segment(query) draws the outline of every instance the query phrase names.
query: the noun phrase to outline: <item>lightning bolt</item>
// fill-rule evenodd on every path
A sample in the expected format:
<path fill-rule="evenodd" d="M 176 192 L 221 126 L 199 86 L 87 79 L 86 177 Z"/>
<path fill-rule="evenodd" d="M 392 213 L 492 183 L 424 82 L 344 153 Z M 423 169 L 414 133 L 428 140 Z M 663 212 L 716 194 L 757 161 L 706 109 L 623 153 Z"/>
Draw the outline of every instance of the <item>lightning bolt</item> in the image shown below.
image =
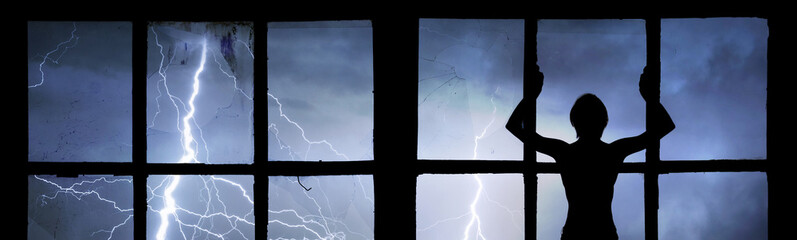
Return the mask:
<path fill-rule="evenodd" d="M 63 186 L 55 181 L 33 174 L 33 178 L 41 182 L 56 188 L 57 190 L 51 194 L 44 194 L 40 195 L 41 206 L 47 205 L 49 201 L 55 200 L 60 197 L 73 197 L 78 200 L 87 202 L 96 199 L 102 204 L 108 204 L 117 212 L 127 215 L 125 220 L 108 229 L 101 229 L 91 233 L 89 237 L 94 237 L 98 235 L 108 234 L 107 239 L 112 239 L 117 229 L 127 224 L 133 217 L 133 208 L 120 207 L 116 200 L 102 194 L 97 190 L 105 187 L 98 184 L 114 184 L 114 188 L 118 184 L 132 184 L 132 179 L 104 177 L 98 177 L 74 183 L 69 186 Z M 69 50 L 77 45 L 80 38 L 77 34 L 77 24 L 73 22 L 69 38 L 58 43 L 55 48 L 46 53 L 38 65 L 38 69 L 40 73 L 40 78 L 38 83 L 28 86 L 29 89 L 42 86 L 45 82 L 45 75 L 44 67 L 48 61 L 55 64 L 60 64 L 61 59 Z M 92 189 L 90 190 L 78 190 L 83 188 Z"/>
<path fill-rule="evenodd" d="M 481 174 L 472 174 L 473 181 L 477 184 L 475 194 L 469 204 L 467 212 L 459 216 L 442 219 L 437 221 L 426 227 L 415 229 L 419 232 L 426 231 L 434 228 L 443 223 L 458 220 L 469 217 L 468 221 L 463 230 L 462 235 L 462 239 L 467 240 L 475 236 L 475 239 L 486 239 L 482 226 L 482 220 L 480 215 L 478 206 L 480 206 L 482 199 L 501 208 L 513 217 L 517 212 L 494 200 L 490 197 L 485 187 Z M 495 96 L 500 92 L 500 87 L 495 90 L 490 99 L 492 109 L 490 121 L 477 133 L 479 134 L 473 136 L 473 154 L 471 159 L 477 160 L 479 151 L 479 143 L 487 134 L 488 130 L 492 127 L 496 120 L 497 108 L 495 101 Z M 521 229 L 517 223 L 513 219 L 513 223 L 516 229 Z"/>
<path fill-rule="evenodd" d="M 47 53 L 39 64 L 39 71 L 41 75 L 40 82 L 33 85 L 29 85 L 28 88 L 35 88 L 40 86 L 44 84 L 45 78 L 45 73 L 43 69 L 44 64 L 49 60 L 58 65 L 60 60 L 67 51 L 69 49 L 77 45 L 79 37 L 74 34 L 77 30 L 76 23 L 73 22 L 73 28 L 70 38 L 57 44 L 56 48 Z M 60 49 L 61 51 L 57 58 L 51 58 L 50 56 L 59 51 Z M 73 43 L 70 45 L 66 44 Z"/>
<path fill-rule="evenodd" d="M 465 228 L 464 237 L 465 240 L 469 239 L 471 230 L 476 223 L 476 230 L 478 237 L 481 237 L 481 239 L 486 239 L 482 233 L 481 220 L 478 214 L 476 207 L 483 192 L 484 186 L 479 174 L 474 174 L 472 175 L 478 186 L 477 189 L 476 194 L 469 207 L 471 219 L 468 223 Z M 480 135 L 474 137 L 474 143 L 473 158 L 474 160 L 478 159 L 478 143 L 485 135 L 494 122 L 497 109 L 494 100 L 495 93 L 497 93 L 500 88 L 496 88 L 496 91 L 490 99 L 493 108 L 490 121 L 482 130 Z"/>
<path fill-rule="evenodd" d="M 194 102 L 199 92 L 199 76 L 204 70 L 204 66 L 206 61 L 207 49 L 207 40 L 203 38 L 202 47 L 202 54 L 199 66 L 194 75 L 192 87 L 193 91 L 188 102 L 189 110 L 186 115 L 182 118 L 183 125 L 182 134 L 182 140 L 184 152 L 178 163 L 198 162 L 196 158 L 196 152 L 192 146 L 195 141 L 192 132 L 190 122 L 194 116 L 196 108 Z M 181 175 L 171 175 L 172 179 L 164 192 L 164 208 L 159 211 L 161 223 L 156 235 L 156 239 L 161 240 L 166 239 L 166 231 L 169 226 L 169 216 L 177 217 L 175 213 L 177 209 L 175 201 L 172 194 L 179 184 L 181 179 Z"/>
<path fill-rule="evenodd" d="M 102 187 L 91 187 L 100 183 L 109 184 L 128 184 L 132 186 L 132 179 L 126 178 L 114 178 L 110 179 L 106 177 L 99 177 L 89 180 L 84 180 L 74 183 L 67 187 L 37 175 L 32 175 L 35 179 L 52 186 L 58 190 L 51 194 L 43 194 L 39 196 L 41 206 L 47 205 L 50 200 L 55 200 L 61 196 L 66 197 L 73 197 L 78 200 L 83 201 L 87 201 L 91 199 L 95 199 L 101 203 L 106 204 L 117 212 L 127 215 L 126 219 L 122 222 L 113 226 L 109 229 L 103 229 L 90 233 L 92 237 L 100 233 L 108 233 L 107 239 L 112 239 L 116 230 L 125 225 L 133 218 L 133 208 L 120 207 L 118 202 L 103 195 L 93 188 L 98 189 Z M 93 190 L 79 190 L 82 188 L 88 188 Z M 103 205 L 96 205 L 95 206 L 100 207 Z"/>
<path fill-rule="evenodd" d="M 346 239 L 355 236 L 364 239 L 370 239 L 366 234 L 352 230 L 348 224 L 342 219 L 336 216 L 334 209 L 329 198 L 321 185 L 322 181 L 319 177 L 309 177 L 310 180 L 315 180 L 315 186 L 313 191 L 306 191 L 299 187 L 286 189 L 296 198 L 297 195 L 303 195 L 305 200 L 297 199 L 296 203 L 301 204 L 305 211 L 289 208 L 277 210 L 269 209 L 269 224 L 274 224 L 291 230 L 290 234 L 297 236 L 305 236 L 310 235 L 312 239 Z M 340 181 L 349 178 L 356 179 L 362 189 L 362 184 L 360 176 L 335 176 L 331 177 L 327 176 L 325 181 Z M 290 184 L 296 184 L 297 181 L 288 177 L 280 177 Z M 276 239 L 293 239 L 295 237 L 281 236 Z M 270 234 L 275 233 L 279 234 L 279 230 L 269 230 Z M 363 196 L 370 201 L 366 194 L 363 191 Z M 299 213 L 309 211 L 313 213 L 305 214 Z M 344 209 L 337 209 L 338 212 L 347 210 Z M 355 200 L 353 195 L 350 204 Z M 269 180 L 274 183 L 277 179 Z M 337 193 L 342 189 L 336 189 Z M 357 187 L 353 186 L 352 190 Z"/>
<path fill-rule="evenodd" d="M 329 205 L 330 201 L 326 196 L 326 192 L 321 187 L 311 187 L 311 189 L 324 197 L 327 204 L 326 208 L 322 207 L 317 197 L 312 196 L 310 191 L 298 180 L 288 179 L 286 176 L 287 181 L 300 185 L 302 194 L 306 199 L 310 200 L 315 208 L 315 214 L 304 215 L 300 215 L 298 211 L 294 209 L 268 210 L 269 214 L 269 224 L 277 224 L 288 228 L 306 232 L 317 239 L 347 239 L 347 233 L 364 238 L 368 237 L 364 234 L 351 230 L 347 224 L 340 220 L 330 216 L 326 216 L 323 212 L 332 212 L 333 208 Z M 279 117 L 283 119 L 298 130 L 301 138 L 308 146 L 306 150 L 308 153 L 313 145 L 325 145 L 332 153 L 346 160 L 350 158 L 339 151 L 327 140 L 310 140 L 306 135 L 305 129 L 297 122 L 291 119 L 285 112 L 282 104 L 279 99 L 269 92 L 267 95 L 276 103 L 279 114 Z M 292 160 L 300 159 L 307 160 L 307 152 L 301 158 L 299 154 L 292 151 L 292 147 L 281 140 L 279 136 L 280 132 L 275 123 L 269 123 L 268 129 L 275 137 L 281 150 L 287 150 Z M 366 190 L 361 176 L 357 175 L 355 179 L 359 186 L 362 197 L 368 201 L 373 207 L 374 200 L 366 194 Z M 338 225 L 343 227 L 346 231 L 335 231 Z M 317 182 L 320 186 L 320 181 L 317 177 L 313 177 Z M 285 239 L 282 236 L 277 239 Z M 330 225 L 332 221 L 333 226 Z"/>
<path fill-rule="evenodd" d="M 277 210 L 269 209 L 269 224 L 275 224 L 290 229 L 297 230 L 291 234 L 305 233 L 304 238 L 307 239 L 307 235 L 315 239 L 346 239 L 353 236 L 369 239 L 366 234 L 354 231 L 344 221 L 333 216 L 333 208 L 325 191 L 320 185 L 322 181 L 317 177 L 309 177 L 316 181 L 316 186 L 308 188 L 297 179 L 285 178 L 289 183 L 297 185 L 297 188 L 288 189 L 295 195 L 303 196 L 312 207 L 305 207 L 309 211 L 314 208 L 313 214 L 301 214 L 298 210 L 290 208 Z M 276 123 L 269 123 L 268 130 L 275 137 L 280 150 L 286 150 L 291 160 L 299 160 L 304 161 L 308 160 L 308 154 L 312 147 L 319 145 L 325 146 L 330 152 L 344 160 L 351 160 L 348 156 L 340 151 L 329 141 L 325 139 L 311 141 L 302 125 L 287 114 L 280 99 L 271 93 L 267 93 L 269 99 L 276 104 L 279 118 L 283 120 L 299 132 L 298 136 L 307 147 L 304 154 L 295 152 L 293 147 L 281 139 L 279 129 Z M 362 176 L 350 176 L 362 194 L 361 197 L 370 203 L 373 208 L 374 200 L 367 193 Z M 276 239 L 291 239 L 293 238 L 280 236 Z M 355 197 L 361 196 L 352 196 L 349 202 L 353 202 Z"/>
<path fill-rule="evenodd" d="M 247 235 L 252 233 L 242 231 L 241 227 L 254 228 L 254 213 L 253 209 L 245 213 L 234 214 L 222 198 L 230 194 L 221 194 L 220 185 L 225 185 L 240 191 L 240 198 L 250 205 L 254 205 L 253 199 L 242 185 L 235 181 L 218 176 L 190 176 L 170 175 L 164 177 L 157 186 L 147 186 L 149 192 L 148 203 L 159 200 L 163 205 L 159 210 L 148 204 L 148 208 L 159 215 L 160 221 L 155 236 L 158 240 L 177 238 L 166 233 L 170 229 L 177 228 L 184 239 L 194 239 L 202 236 L 222 239 L 231 238 L 230 234 L 235 234 L 244 239 L 248 239 Z M 175 163 L 210 163 L 210 150 L 195 117 L 199 108 L 196 104 L 209 55 L 212 54 L 213 58 L 221 72 L 231 79 L 236 92 L 252 102 L 253 97 L 240 88 L 237 77 L 225 71 L 222 63 L 217 57 L 219 49 L 212 49 L 208 43 L 209 36 L 203 36 L 199 43 L 201 54 L 199 64 L 194 72 L 190 87 L 191 92 L 186 102 L 171 93 L 166 73 L 176 54 L 170 49 L 168 53 L 164 53 L 164 46 L 160 43 L 158 33 L 152 26 L 150 29 L 155 39 L 154 44 L 159 48 L 160 62 L 157 73 L 160 77 L 156 87 L 158 94 L 155 98 L 157 108 L 149 128 L 154 127 L 161 110 L 161 98 L 165 97 L 177 113 L 176 125 L 180 136 L 182 154 Z M 182 206 L 175 193 L 182 183 L 196 178 L 203 183 L 199 200 L 205 203 L 204 212 L 190 210 Z M 204 159 L 200 159 L 200 145 L 204 148 Z M 249 111 L 249 119 L 251 124 L 253 111 Z M 219 221 L 226 221 L 226 226 L 218 225 Z M 184 47 L 188 51 L 188 42 Z M 171 223 L 178 225 L 173 227 Z"/>
<path fill-rule="evenodd" d="M 306 142 L 308 146 L 306 150 L 305 154 L 302 160 L 306 161 L 310 150 L 313 145 L 323 144 L 327 146 L 334 154 L 348 161 L 350 160 L 348 156 L 344 154 L 339 152 L 330 142 L 324 139 L 316 141 L 312 141 L 307 138 L 304 128 L 299 124 L 291 119 L 285 114 L 283 110 L 283 106 L 279 99 L 270 93 L 266 93 L 270 98 L 274 100 L 278 107 L 279 116 L 284 119 L 300 131 L 301 138 Z M 276 124 L 270 122 L 269 126 L 269 130 L 273 129 L 273 135 L 278 136 L 279 132 Z M 280 143 L 281 148 L 286 149 L 292 149 L 288 146 L 283 147 L 281 140 Z M 294 153 L 290 153 L 291 155 Z"/>

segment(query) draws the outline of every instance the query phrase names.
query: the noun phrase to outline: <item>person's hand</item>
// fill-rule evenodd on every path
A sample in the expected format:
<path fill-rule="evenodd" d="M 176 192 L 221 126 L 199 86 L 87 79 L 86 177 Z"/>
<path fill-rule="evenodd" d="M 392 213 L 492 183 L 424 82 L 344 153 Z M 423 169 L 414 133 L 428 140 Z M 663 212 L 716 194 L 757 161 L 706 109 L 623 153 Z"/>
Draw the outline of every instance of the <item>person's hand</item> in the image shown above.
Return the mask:
<path fill-rule="evenodd" d="M 532 77 L 531 81 L 532 83 L 532 88 L 531 86 L 532 93 L 535 99 L 540 95 L 542 89 L 544 76 L 540 69 L 538 65 L 535 65 L 535 70 Z"/>
<path fill-rule="evenodd" d="M 639 91 L 642 97 L 646 101 L 648 101 L 659 96 L 659 89 L 658 84 L 650 75 L 647 71 L 647 67 L 645 67 L 640 77 L 639 86 Z"/>

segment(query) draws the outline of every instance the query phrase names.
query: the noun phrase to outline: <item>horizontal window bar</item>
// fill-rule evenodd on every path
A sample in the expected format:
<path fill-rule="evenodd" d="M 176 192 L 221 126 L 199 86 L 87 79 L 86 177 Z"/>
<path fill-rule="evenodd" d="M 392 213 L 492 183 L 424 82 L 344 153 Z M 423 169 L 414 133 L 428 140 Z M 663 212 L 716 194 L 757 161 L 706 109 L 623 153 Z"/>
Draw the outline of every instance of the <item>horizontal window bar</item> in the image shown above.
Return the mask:
<path fill-rule="evenodd" d="M 523 173 L 523 161 L 492 161 L 470 160 L 419 160 L 416 165 L 418 174 L 446 174 L 469 173 Z M 658 168 L 656 172 L 662 174 L 684 172 L 720 172 L 767 171 L 767 160 L 755 160 L 745 159 L 733 160 L 723 159 L 721 160 L 690 160 L 662 161 L 657 163 Z M 647 163 L 643 162 L 621 163 L 619 173 L 643 173 L 646 171 Z M 561 173 L 561 168 L 557 163 L 545 162 L 538 162 L 536 165 L 536 173 Z"/>
<path fill-rule="evenodd" d="M 324 162 L 285 161 L 269 161 L 267 169 L 264 169 L 269 176 L 300 176 L 323 175 L 351 175 L 374 174 L 376 170 L 376 166 L 375 161 L 346 161 Z"/>
<path fill-rule="evenodd" d="M 254 165 L 244 164 L 174 164 L 150 163 L 138 166 L 131 163 L 92 163 L 86 162 L 76 163 L 36 162 L 29 162 L 27 174 L 56 174 L 64 176 L 73 176 L 87 174 L 100 174 L 129 175 L 145 173 L 149 175 L 168 174 L 202 175 L 217 174 L 249 174 L 254 175 L 258 170 Z M 262 169 L 270 176 L 344 175 L 373 174 L 379 165 L 374 161 L 320 162 L 305 162 L 271 161 L 266 169 Z M 521 161 L 446 160 L 417 160 L 415 164 L 416 174 L 454 174 L 477 173 L 523 173 L 525 163 Z M 687 172 L 716 172 L 767 171 L 768 161 L 764 160 L 751 160 L 747 159 L 733 160 L 721 159 L 723 160 L 688 160 L 662 161 L 658 162 L 656 172 L 661 174 Z M 619 172 L 624 173 L 642 173 L 646 171 L 647 163 L 643 162 L 622 163 Z M 561 173 L 561 168 L 557 163 L 543 162 L 536 164 L 536 173 Z"/>

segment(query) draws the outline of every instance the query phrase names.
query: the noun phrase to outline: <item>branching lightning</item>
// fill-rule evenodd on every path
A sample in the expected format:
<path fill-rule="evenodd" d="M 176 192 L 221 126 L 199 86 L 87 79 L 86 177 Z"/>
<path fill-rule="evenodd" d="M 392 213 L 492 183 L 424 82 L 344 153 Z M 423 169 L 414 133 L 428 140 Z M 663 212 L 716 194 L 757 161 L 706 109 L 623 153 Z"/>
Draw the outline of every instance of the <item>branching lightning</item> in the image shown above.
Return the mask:
<path fill-rule="evenodd" d="M 480 216 L 478 214 L 476 207 L 480 199 L 483 192 L 483 183 L 479 174 L 473 174 L 472 176 L 477 183 L 478 187 L 477 186 L 476 194 L 469 207 L 471 219 L 466 226 L 463 239 L 467 240 L 470 236 L 470 232 L 476 223 L 476 235 L 482 239 L 486 239 L 482 233 L 481 220 Z M 474 137 L 474 143 L 473 158 L 474 160 L 478 159 L 478 146 L 479 140 L 483 138 L 491 126 L 494 122 L 497 108 L 494 102 L 494 94 L 490 100 L 493 107 L 491 118 L 490 122 L 485 126 L 480 135 Z M 496 88 L 496 94 L 499 90 L 499 88 Z"/>
<path fill-rule="evenodd" d="M 284 119 L 299 130 L 301 134 L 302 139 L 306 142 L 308 146 L 304 156 L 301 160 L 306 161 L 311 148 L 314 145 L 323 144 L 327 146 L 334 154 L 346 160 L 350 160 L 348 156 L 344 154 L 339 152 L 330 142 L 324 139 L 316 141 L 312 141 L 307 138 L 304 128 L 302 128 L 300 124 L 292 120 L 285 114 L 283 110 L 283 106 L 279 99 L 270 93 L 267 93 L 270 98 L 274 100 L 278 107 L 279 116 Z M 270 122 L 269 128 L 275 136 L 278 136 L 279 131 L 276 124 Z M 290 150 L 293 149 L 289 146 L 282 147 L 282 142 L 280 141 L 281 148 Z M 292 158 L 295 153 L 289 152 Z"/>
<path fill-rule="evenodd" d="M 304 236 L 305 239 L 325 239 L 329 240 L 338 239 L 347 239 L 356 236 L 356 239 L 370 239 L 365 233 L 358 232 L 352 229 L 344 220 L 337 217 L 335 211 L 346 211 L 346 209 L 336 209 L 330 205 L 331 202 L 325 191 L 321 186 L 321 178 L 313 176 L 308 178 L 315 181 L 316 187 L 312 188 L 320 190 L 306 191 L 303 189 L 286 189 L 293 192 L 294 197 L 299 194 L 304 195 L 304 200 L 296 203 L 302 205 L 301 209 L 297 209 L 289 208 L 277 210 L 269 209 L 269 224 L 274 224 L 287 229 L 291 229 L 287 236 L 281 236 L 275 238 L 277 239 L 295 239 L 295 236 Z M 298 181 L 287 177 L 283 177 L 284 180 L 292 184 L 298 184 Z M 269 230 L 270 234 L 280 234 L 280 232 L 275 230 Z M 311 211 L 311 214 L 299 214 L 305 211 Z M 363 191 L 363 196 L 370 201 L 366 194 Z M 347 177 L 341 176 L 336 178 L 345 178 Z M 350 201 L 354 201 L 354 195 Z M 358 185 L 362 186 L 361 180 Z M 269 239 L 274 239 L 274 237 L 269 237 Z"/>
<path fill-rule="evenodd" d="M 311 189 L 318 189 L 319 195 L 326 196 L 324 190 L 317 187 L 312 187 L 308 188 L 297 179 L 296 180 L 288 179 L 291 183 L 295 183 L 300 186 L 305 197 L 314 204 L 317 214 L 301 215 L 294 209 L 269 210 L 269 224 L 277 224 L 281 226 L 306 232 L 316 239 L 347 239 L 347 233 L 364 238 L 368 238 L 365 234 L 352 231 L 347 224 L 340 220 L 324 214 L 324 209 L 316 198 L 310 195 Z M 293 120 L 284 112 L 282 103 L 272 94 L 268 92 L 268 96 L 277 104 L 277 108 L 279 112 L 279 117 L 283 119 L 299 130 L 300 136 L 308 146 L 306 150 L 308 153 L 313 145 L 326 145 L 327 149 L 336 155 L 346 160 L 349 160 L 348 156 L 340 152 L 327 140 L 320 140 L 314 141 L 307 138 L 304 128 L 297 122 Z M 269 123 L 269 130 L 276 138 L 281 150 L 287 150 L 292 160 L 307 160 L 307 152 L 303 157 L 293 151 L 292 147 L 281 141 L 279 136 L 280 132 L 275 123 Z M 355 176 L 364 198 L 373 206 L 374 200 L 366 194 L 366 190 L 361 176 Z M 326 211 L 330 213 L 333 209 L 328 205 L 330 200 L 326 199 L 327 206 Z M 338 231 L 334 230 L 338 225 L 343 227 L 347 231 Z M 315 178 L 320 185 L 320 180 L 316 177 Z M 330 222 L 334 222 L 334 226 L 330 226 Z M 281 236 L 276 239 L 286 239 Z"/>
<path fill-rule="evenodd" d="M 306 187 L 307 183 L 302 184 L 297 176 L 296 180 L 284 178 L 291 183 L 295 183 L 300 189 L 305 198 L 311 202 L 315 210 L 315 214 L 301 215 L 297 209 L 285 209 L 277 210 L 269 209 L 269 224 L 276 224 L 285 228 L 297 230 L 297 235 L 313 239 L 345 239 L 355 236 L 364 239 L 369 239 L 365 234 L 354 231 L 343 221 L 332 216 L 333 209 L 324 189 L 319 187 L 321 183 L 318 177 L 310 177 L 318 182 L 315 187 Z M 268 128 L 269 132 L 274 135 L 280 150 L 285 150 L 293 161 L 297 160 L 304 161 L 308 160 L 308 154 L 314 145 L 324 145 L 330 152 L 344 160 L 351 160 L 348 156 L 336 149 L 332 143 L 325 139 L 317 140 L 308 139 L 305 129 L 296 121 L 290 118 L 283 108 L 279 98 L 270 93 L 266 93 L 277 106 L 278 116 L 299 131 L 299 136 L 307 146 L 304 154 L 294 152 L 295 148 L 281 140 L 279 128 L 276 123 L 269 123 Z M 373 198 L 369 197 L 365 188 L 362 176 L 352 176 L 359 188 L 363 198 L 373 206 L 374 202 Z M 317 198 L 323 196 L 326 207 L 322 207 Z M 275 239 L 294 239 L 291 237 L 279 236 Z M 312 209 L 307 206 L 307 210 Z M 339 227 L 343 228 L 336 231 Z"/>
<path fill-rule="evenodd" d="M 71 48 L 76 46 L 80 37 L 75 34 L 77 30 L 76 23 L 73 22 L 73 28 L 70 38 L 64 41 L 57 44 L 56 48 L 45 54 L 39 66 L 39 71 L 41 75 L 40 82 L 33 85 L 29 85 L 28 88 L 35 88 L 40 86 L 44 84 L 45 78 L 45 73 L 43 69 L 44 65 L 48 60 L 58 65 L 62 56 Z M 53 58 L 50 56 L 60 51 L 57 58 Z"/>
<path fill-rule="evenodd" d="M 188 102 L 189 110 L 182 119 L 183 130 L 181 128 L 183 148 L 184 152 L 178 163 L 198 162 L 196 156 L 196 152 L 193 147 L 195 140 L 193 136 L 190 123 L 194 116 L 196 108 L 194 102 L 199 92 L 199 76 L 204 70 L 204 66 L 206 61 L 207 49 L 207 39 L 202 41 L 202 54 L 199 66 L 194 76 L 192 85 L 193 91 Z M 175 200 L 172 194 L 179 184 L 181 179 L 181 175 L 171 175 L 172 180 L 166 188 L 163 195 L 164 203 L 164 208 L 159 211 L 161 223 L 156 235 L 157 240 L 162 240 L 166 238 L 166 231 L 169 226 L 169 217 L 172 216 L 176 219 L 178 219 L 176 214 L 177 208 Z"/>
<path fill-rule="evenodd" d="M 123 222 L 119 223 L 108 229 L 101 229 L 91 233 L 91 237 L 100 234 L 108 234 L 107 239 L 112 239 L 116 230 L 125 225 L 133 218 L 133 208 L 122 207 L 117 201 L 105 196 L 95 189 L 100 189 L 102 186 L 93 186 L 99 184 L 125 184 L 132 185 L 132 179 L 118 178 L 110 179 L 106 177 L 99 177 L 89 180 L 85 180 L 72 184 L 67 187 L 59 184 L 55 182 L 36 175 L 33 175 L 35 179 L 47 184 L 53 186 L 58 190 L 51 194 L 43 194 L 39 196 L 40 206 L 43 206 L 60 197 L 73 197 L 80 201 L 90 201 L 95 199 L 102 204 L 95 206 L 100 207 L 106 205 L 118 212 L 127 216 Z M 90 190 L 79 190 L 83 188 L 92 189 Z"/>
<path fill-rule="evenodd" d="M 461 237 L 466 240 L 470 239 L 475 236 L 475 239 L 486 239 L 482 226 L 482 220 L 480 216 L 478 207 L 482 198 L 506 211 L 510 216 L 514 216 L 515 212 L 517 212 L 490 198 L 486 190 L 480 174 L 471 174 L 476 184 L 476 189 L 475 194 L 468 207 L 468 211 L 461 215 L 454 217 L 447 218 L 437 221 L 426 227 L 417 229 L 416 231 L 426 231 L 434 228 L 443 223 L 462 219 L 468 217 L 470 217 L 465 226 Z M 472 159 L 477 161 L 479 150 L 479 143 L 485 136 L 496 120 L 497 108 L 494 98 L 501 91 L 499 86 L 494 92 L 490 99 L 492 107 L 491 117 L 490 120 L 478 134 L 473 136 L 473 152 Z M 517 229 L 521 229 L 517 224 L 513 219 L 513 223 Z"/>
<path fill-rule="evenodd" d="M 112 184 L 116 187 L 123 187 L 114 185 L 121 184 L 132 184 L 132 179 L 100 177 L 96 177 L 89 180 L 84 180 L 73 184 L 67 187 L 42 177 L 36 175 L 32 176 L 37 180 L 57 188 L 55 192 L 51 194 L 42 194 L 40 197 L 40 206 L 48 205 L 48 201 L 54 200 L 60 197 L 73 197 L 78 200 L 83 201 L 91 201 L 95 199 L 101 202 L 101 204 L 109 204 L 115 211 L 128 216 L 121 222 L 108 229 L 102 229 L 92 232 L 89 237 L 101 236 L 107 233 L 107 239 L 113 239 L 117 229 L 128 224 L 133 217 L 133 208 L 120 207 L 116 200 L 102 194 L 98 190 L 104 187 L 98 184 Z M 61 59 L 69 50 L 77 45 L 80 38 L 77 34 L 77 24 L 73 22 L 69 38 L 57 44 L 56 47 L 42 56 L 42 60 L 38 65 L 40 76 L 39 82 L 33 85 L 29 85 L 28 88 L 36 88 L 45 84 L 45 73 L 44 66 L 48 61 L 55 64 L 60 64 Z M 80 189 L 91 189 L 89 190 L 78 190 Z"/>
<path fill-rule="evenodd" d="M 244 214 L 235 214 L 227 208 L 228 204 L 223 199 L 227 194 L 222 195 L 218 183 L 240 190 L 240 198 L 253 207 L 254 202 L 252 198 L 243 186 L 235 181 L 217 176 L 190 176 L 170 175 L 163 178 L 156 187 L 149 186 L 148 208 L 159 215 L 160 222 L 155 235 L 156 239 L 172 239 L 176 238 L 191 239 L 202 237 L 224 239 L 232 237 L 248 239 L 254 227 L 254 213 L 253 209 Z M 194 73 L 190 87 L 191 93 L 185 101 L 171 93 L 167 78 L 167 70 L 171 65 L 176 54 L 171 49 L 164 54 L 164 47 L 159 40 L 158 32 L 152 26 L 151 30 L 161 57 L 157 72 L 160 77 L 156 87 L 158 94 L 155 98 L 157 108 L 149 128 L 154 127 L 161 110 L 160 101 L 162 97 L 166 97 L 177 114 L 176 124 L 180 137 L 182 153 L 176 163 L 210 163 L 210 151 L 195 116 L 200 108 L 197 104 L 207 62 L 208 54 L 212 54 L 219 70 L 232 80 L 235 92 L 252 101 L 253 97 L 238 87 L 238 78 L 223 69 L 223 64 L 218 60 L 216 51 L 221 50 L 211 48 L 208 43 L 209 36 L 203 36 L 198 44 L 201 51 L 200 61 Z M 198 177 L 203 183 L 204 187 L 200 189 L 201 193 L 200 198 L 205 204 L 204 212 L 193 211 L 184 206 L 190 203 L 182 203 L 174 195 L 186 178 Z M 170 236 L 170 229 L 177 228 L 180 236 Z M 200 158 L 200 148 L 204 148 L 204 159 Z M 157 202 L 163 206 L 157 209 L 151 204 Z M 184 45 L 185 51 L 189 50 L 187 41 Z M 248 119 L 252 122 L 252 111 Z M 219 225 L 219 221 L 223 221 L 227 224 Z M 241 230 L 245 226 L 252 229 Z"/>

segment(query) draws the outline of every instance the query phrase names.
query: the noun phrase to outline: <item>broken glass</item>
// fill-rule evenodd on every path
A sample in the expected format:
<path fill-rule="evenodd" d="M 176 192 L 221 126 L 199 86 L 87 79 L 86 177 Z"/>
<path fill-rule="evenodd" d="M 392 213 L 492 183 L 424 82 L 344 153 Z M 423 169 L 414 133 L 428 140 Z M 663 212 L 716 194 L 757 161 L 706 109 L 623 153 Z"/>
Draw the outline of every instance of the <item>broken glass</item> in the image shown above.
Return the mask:
<path fill-rule="evenodd" d="M 418 147 L 417 154 L 419 159 L 457 159 L 522 160 L 522 143 L 504 128 L 508 118 L 522 98 L 524 31 L 524 20 L 434 19 L 419 19 L 418 96 Z"/>

